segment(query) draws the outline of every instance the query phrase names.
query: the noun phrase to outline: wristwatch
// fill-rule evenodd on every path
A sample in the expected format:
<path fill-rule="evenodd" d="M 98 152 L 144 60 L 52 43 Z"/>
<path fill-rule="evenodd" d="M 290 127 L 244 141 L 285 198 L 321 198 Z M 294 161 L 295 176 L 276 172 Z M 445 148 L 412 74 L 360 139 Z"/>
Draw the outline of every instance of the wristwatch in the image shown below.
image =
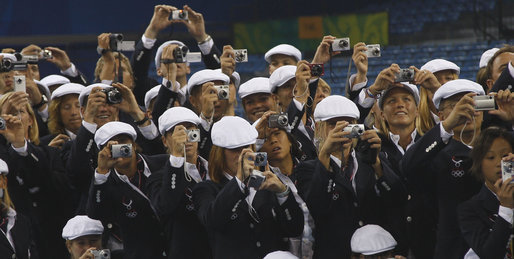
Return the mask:
<path fill-rule="evenodd" d="M 42 107 L 44 105 L 48 103 L 48 99 L 47 99 L 46 95 L 42 94 L 42 96 L 41 101 L 37 104 L 33 105 L 33 109 L 37 110 L 38 109 Z"/>

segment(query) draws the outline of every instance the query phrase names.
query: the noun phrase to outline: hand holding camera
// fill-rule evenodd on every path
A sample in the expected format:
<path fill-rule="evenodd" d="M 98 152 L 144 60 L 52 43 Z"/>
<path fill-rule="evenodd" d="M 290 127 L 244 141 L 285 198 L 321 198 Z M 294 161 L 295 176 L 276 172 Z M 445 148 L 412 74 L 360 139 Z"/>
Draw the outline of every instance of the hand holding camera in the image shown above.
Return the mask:
<path fill-rule="evenodd" d="M 336 38 L 336 37 L 329 35 L 328 36 L 324 36 L 321 42 L 317 48 L 316 52 L 312 61 L 312 63 L 317 64 L 324 64 L 328 62 L 332 56 L 336 55 L 340 53 L 340 51 L 336 51 L 330 52 L 333 43 Z"/>
<path fill-rule="evenodd" d="M 218 101 L 219 99 L 218 95 L 218 91 L 215 86 L 213 82 L 207 82 L 202 85 L 202 94 L 200 97 L 201 105 L 202 109 L 202 113 L 206 118 L 210 118 L 214 113 L 214 103 Z"/>
<path fill-rule="evenodd" d="M 502 174 L 502 178 L 497 180 L 494 185 L 492 189 L 497 196 L 500 201 L 500 205 L 506 207 L 510 208 L 514 208 L 514 154 L 510 153 L 509 152 L 508 156 L 502 158 L 501 165 Z"/>
<path fill-rule="evenodd" d="M 276 193 L 282 193 L 286 191 L 287 187 L 274 173 L 269 170 L 269 166 L 267 164 L 266 169 L 263 173 L 262 171 L 262 176 L 266 178 L 265 179 L 260 186 L 259 190 L 267 190 Z"/>
<path fill-rule="evenodd" d="M 246 148 L 241 151 L 238 161 L 237 173 L 236 175 L 240 181 L 245 182 L 248 177 L 250 176 L 253 171 L 255 166 L 254 159 L 254 155 L 253 150 L 249 148 Z"/>
<path fill-rule="evenodd" d="M 499 116 L 502 120 L 510 122 L 514 122 L 514 93 L 507 89 L 508 90 L 499 90 L 494 99 L 496 102 L 498 109 L 496 110 L 490 110 L 489 113 L 495 115 Z"/>
<path fill-rule="evenodd" d="M 145 118 L 145 114 L 140 108 L 133 93 L 130 88 L 120 83 L 114 83 L 112 88 L 108 88 L 103 90 L 106 94 L 106 104 L 118 104 L 119 109 L 124 112 L 128 113 L 135 121 L 140 121 Z M 149 120 L 143 124 L 138 126 L 146 126 L 150 124 Z"/>
<path fill-rule="evenodd" d="M 48 47 L 44 49 L 52 52 L 52 57 L 47 59 L 46 60 L 56 65 L 61 71 L 65 71 L 71 67 L 71 62 L 66 52 L 58 48 L 54 47 Z"/>
<path fill-rule="evenodd" d="M 424 88 L 431 92 L 433 94 L 441 85 L 433 73 L 427 70 L 420 70 L 414 66 L 409 67 L 414 70 L 415 74 L 413 82 L 414 84 L 419 85 Z"/>
<path fill-rule="evenodd" d="M 333 129 L 327 135 L 323 144 L 320 148 L 320 158 L 321 156 L 320 162 L 324 158 L 329 158 L 330 155 L 334 153 L 343 151 L 351 148 L 352 140 L 350 137 L 352 133 L 348 131 L 344 131 L 345 128 L 350 125 L 347 121 L 338 121 Z M 329 162 L 325 164 L 328 166 Z M 325 165 L 323 161 L 321 162 Z"/>
<path fill-rule="evenodd" d="M 449 132 L 458 126 L 467 123 L 472 123 L 474 117 L 477 113 L 474 108 L 475 104 L 473 96 L 476 96 L 476 93 L 468 93 L 461 98 L 455 105 L 452 110 L 450 114 L 442 123 L 445 130 Z M 439 107 L 441 108 L 448 109 L 452 107 Z"/>
<path fill-rule="evenodd" d="M 24 127 L 21 120 L 18 116 L 9 115 L 4 113 L 0 119 L 0 132 L 6 139 L 9 142 L 16 148 L 20 148 L 24 146 L 25 142 L 25 132 Z"/>
<path fill-rule="evenodd" d="M 159 32 L 173 23 L 169 18 L 172 12 L 178 9 L 174 7 L 167 5 L 156 5 L 154 8 L 154 13 L 150 22 L 150 23 L 146 29 L 144 34 L 146 38 L 152 39 L 156 39 Z"/>
<path fill-rule="evenodd" d="M 47 145 L 52 147 L 61 149 L 64 145 L 66 142 L 70 141 L 70 137 L 64 134 L 59 134 L 54 138 L 53 138 L 49 144 Z"/>
<path fill-rule="evenodd" d="M 297 100 L 303 103 L 307 102 L 307 98 L 309 95 L 309 89 L 308 91 L 309 82 L 311 78 L 311 72 L 310 67 L 308 62 L 304 60 L 302 60 L 298 62 L 297 67 L 296 74 L 295 72 L 296 84 L 293 94 Z"/>
<path fill-rule="evenodd" d="M 221 67 L 222 73 L 223 73 L 228 76 L 231 77 L 233 72 L 234 72 L 236 67 L 235 54 L 233 48 L 229 45 L 225 45 L 223 48 L 223 52 L 220 58 Z"/>
<path fill-rule="evenodd" d="M 396 64 L 392 64 L 391 66 L 381 71 L 377 77 L 373 85 L 371 85 L 369 90 L 375 95 L 387 89 L 390 85 L 395 83 L 396 81 L 396 75 L 401 71 L 400 67 Z"/>
<path fill-rule="evenodd" d="M 365 43 L 361 42 L 358 42 L 354 47 L 353 53 L 352 55 L 352 59 L 357 69 L 357 77 L 354 82 L 353 84 L 354 84 L 366 81 L 366 77 L 368 69 L 368 58 L 365 52 L 367 49 Z"/>
<path fill-rule="evenodd" d="M 366 163 L 367 162 L 371 165 L 373 165 L 380 162 L 379 159 L 378 155 L 381 149 L 381 140 L 376 131 L 374 130 L 367 130 L 361 135 L 360 140 L 365 143 L 366 143 L 369 148 L 368 150 L 364 150 L 364 153 L 368 155 L 367 159 Z"/>
<path fill-rule="evenodd" d="M 116 141 L 109 141 L 104 147 L 98 154 L 98 163 L 96 171 L 100 174 L 106 174 L 120 162 L 129 150 L 130 148 L 130 157 L 132 154 L 132 147 L 128 148 L 126 144 L 120 144 Z M 116 147 L 113 149 L 112 147 Z"/>
<path fill-rule="evenodd" d="M 187 12 L 186 17 L 183 14 L 181 18 L 179 14 L 176 15 L 178 19 L 173 21 L 181 22 L 185 24 L 189 32 L 198 43 L 202 42 L 208 39 L 209 35 L 206 34 L 205 29 L 205 24 L 203 16 L 201 13 L 195 11 L 187 5 L 183 5 L 183 12 Z"/>

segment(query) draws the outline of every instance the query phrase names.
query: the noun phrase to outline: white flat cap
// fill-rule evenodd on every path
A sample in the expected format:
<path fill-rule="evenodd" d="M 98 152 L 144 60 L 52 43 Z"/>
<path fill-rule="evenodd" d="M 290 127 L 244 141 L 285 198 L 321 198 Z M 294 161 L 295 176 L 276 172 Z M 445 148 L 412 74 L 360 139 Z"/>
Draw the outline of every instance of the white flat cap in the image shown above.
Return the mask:
<path fill-rule="evenodd" d="M 167 110 L 160 116 L 158 120 L 159 126 L 159 130 L 162 136 L 164 136 L 166 132 L 172 128 L 179 123 L 188 122 L 192 123 L 198 126 L 201 122 L 200 118 L 191 110 L 187 108 L 183 107 L 174 107 Z"/>
<path fill-rule="evenodd" d="M 169 45 L 171 44 L 175 44 L 181 47 L 184 46 L 186 46 L 183 42 L 175 40 L 170 40 L 172 41 L 163 42 L 165 43 L 161 44 L 157 50 L 155 58 L 155 67 L 158 68 L 159 68 L 160 64 L 161 56 L 164 48 Z"/>
<path fill-rule="evenodd" d="M 439 109 L 439 106 L 442 100 L 446 99 L 456 94 L 467 92 L 473 92 L 479 95 L 485 95 L 483 88 L 480 84 L 466 79 L 458 79 L 449 81 L 440 87 L 435 93 L 433 97 L 433 101 L 436 108 Z"/>
<path fill-rule="evenodd" d="M 406 90 L 411 93 L 414 97 L 416 103 L 418 106 L 420 99 L 419 92 L 418 88 L 414 85 L 409 83 L 402 82 L 403 87 L 397 86 L 393 86 L 385 90 L 381 95 L 379 99 L 379 106 L 382 110 L 383 106 L 383 102 L 387 96 L 390 91 L 395 88 L 402 88 Z"/>
<path fill-rule="evenodd" d="M 44 91 L 41 93 L 43 94 L 49 99 L 51 99 L 51 96 L 50 91 L 47 85 L 38 80 L 34 80 L 36 79 L 32 80 L 36 83 L 40 91 Z"/>
<path fill-rule="evenodd" d="M 397 243 L 391 234 L 381 227 L 377 225 L 373 225 L 369 224 L 357 229 L 352 236 L 351 241 L 351 248 L 353 253 L 359 253 L 363 255 L 372 255 L 388 251 L 393 249 L 396 247 Z"/>
<path fill-rule="evenodd" d="M 262 259 L 298 259 L 298 257 L 288 251 L 277 251 L 269 253 Z"/>
<path fill-rule="evenodd" d="M 81 92 L 79 96 L 79 100 L 80 106 L 83 106 L 88 103 L 87 102 L 86 97 L 89 96 L 89 95 L 94 87 L 99 87 L 103 89 L 107 88 L 111 88 L 112 86 L 106 84 L 100 83 L 94 83 L 96 84 L 92 84 L 84 88 Z"/>
<path fill-rule="evenodd" d="M 102 145 L 106 144 L 110 139 L 118 135 L 124 134 L 129 136 L 135 141 L 137 137 L 137 134 L 134 128 L 129 124 L 122 122 L 117 121 L 113 121 L 105 124 L 96 131 L 94 138 L 95 143 L 96 143 L 98 148 L 100 149 Z"/>
<path fill-rule="evenodd" d="M 150 89 L 150 90 L 146 92 L 144 100 L 145 108 L 147 110 L 148 110 L 151 102 L 158 94 L 161 85 L 159 84 Z"/>
<path fill-rule="evenodd" d="M 234 71 L 231 76 L 233 81 L 234 81 L 234 86 L 235 84 L 236 89 L 239 88 L 241 80 L 240 75 L 238 72 Z M 215 69 L 215 71 L 222 72 L 221 69 Z"/>
<path fill-rule="evenodd" d="M 231 79 L 220 71 L 218 71 L 210 69 L 204 69 L 194 73 L 188 81 L 187 88 L 187 92 L 189 95 L 191 90 L 194 86 L 199 85 L 201 85 L 207 82 L 216 81 L 223 81 L 224 84 L 229 84 L 230 80 Z"/>
<path fill-rule="evenodd" d="M 6 162 L 4 160 L 0 159 L 0 175 L 2 174 L 7 175 L 9 172 L 8 166 Z"/>
<path fill-rule="evenodd" d="M 295 77 L 297 67 L 292 65 L 286 65 L 278 68 L 272 73 L 269 79 L 270 86 L 271 88 L 271 92 L 275 92 L 276 88 L 281 86 L 287 82 Z"/>
<path fill-rule="evenodd" d="M 40 80 L 42 83 L 49 87 L 53 85 L 61 84 L 61 85 L 65 84 L 70 83 L 70 80 L 67 78 L 63 76 L 59 75 L 49 75 Z"/>
<path fill-rule="evenodd" d="M 345 97 L 337 95 L 333 95 L 327 97 L 318 103 L 314 112 L 314 117 L 316 122 L 321 121 L 325 121 L 333 118 L 342 117 L 349 117 L 359 119 L 360 113 L 357 107 L 354 102 Z"/>
<path fill-rule="evenodd" d="M 265 54 L 265 60 L 269 63 L 271 63 L 271 56 L 277 54 L 281 54 L 294 57 L 296 61 L 300 61 L 302 59 L 302 55 L 300 51 L 295 47 L 291 45 L 287 44 L 281 44 L 274 47 L 267 52 Z"/>
<path fill-rule="evenodd" d="M 214 124 L 211 131 L 212 144 L 223 148 L 232 149 L 245 146 L 250 145 L 255 143 L 258 135 L 257 130 L 245 120 L 239 117 L 235 116 L 225 116 Z"/>
<path fill-rule="evenodd" d="M 270 84 L 269 83 L 269 79 L 264 77 L 256 77 L 249 80 L 242 84 L 241 85 L 238 91 L 239 95 L 241 99 L 252 94 L 259 93 L 266 93 L 271 94 Z"/>
<path fill-rule="evenodd" d="M 86 87 L 80 84 L 74 83 L 67 83 L 62 85 L 58 88 L 52 93 L 51 99 L 57 98 L 66 95 L 71 94 L 75 94 L 80 95 L 81 93 Z"/>
<path fill-rule="evenodd" d="M 67 240 L 72 240 L 82 236 L 91 235 L 102 235 L 104 228 L 101 222 L 97 220 L 92 219 L 87 216 L 83 215 L 78 215 L 68 220 L 62 231 L 62 237 Z"/>
<path fill-rule="evenodd" d="M 484 52 L 481 56 L 479 64 L 479 68 L 481 68 L 486 67 L 489 61 L 499 49 L 500 48 L 492 48 Z"/>
<path fill-rule="evenodd" d="M 455 64 L 455 63 L 442 59 L 434 59 L 424 64 L 420 69 L 421 70 L 427 70 L 433 73 L 445 70 L 452 70 L 456 71 L 457 74 L 460 74 L 460 67 Z"/>
<path fill-rule="evenodd" d="M 12 54 L 6 53 L 0 53 L 0 56 L 4 57 L 2 58 L 4 59 L 8 59 L 12 61 L 12 62 L 16 62 L 17 60 L 16 56 Z"/>

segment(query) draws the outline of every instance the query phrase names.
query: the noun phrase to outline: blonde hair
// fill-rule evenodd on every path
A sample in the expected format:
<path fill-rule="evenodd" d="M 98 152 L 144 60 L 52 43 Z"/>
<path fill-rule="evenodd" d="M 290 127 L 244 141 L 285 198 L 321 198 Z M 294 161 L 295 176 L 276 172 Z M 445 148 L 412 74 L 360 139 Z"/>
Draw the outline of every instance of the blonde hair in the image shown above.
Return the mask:
<path fill-rule="evenodd" d="M 435 126 L 435 121 L 432 115 L 430 108 L 430 103 L 433 101 L 429 99 L 428 90 L 421 86 L 420 91 L 420 102 L 418 106 L 419 115 L 416 119 L 416 126 L 420 135 L 423 135 Z"/>
<path fill-rule="evenodd" d="M 29 127 L 28 137 L 31 142 L 37 145 L 39 145 L 39 131 L 36 117 L 34 112 L 30 104 L 27 102 L 26 106 L 25 106 L 27 111 L 33 122 L 31 127 Z M 2 108 L 9 97 L 13 95 L 16 92 L 11 92 L 4 94 L 0 99 L 0 113 L 6 113 L 9 111 L 2 111 Z"/>
<path fill-rule="evenodd" d="M 132 69 L 130 63 L 129 59 L 122 53 L 118 52 L 112 52 L 116 60 L 118 57 L 119 56 L 121 60 L 121 63 L 125 65 L 128 69 L 131 76 L 134 77 L 134 74 Z M 99 82 L 100 80 L 100 75 L 103 69 L 104 65 L 104 59 L 102 55 L 98 60 L 94 71 L 95 81 Z"/>
<path fill-rule="evenodd" d="M 53 134 L 60 134 L 60 133 L 64 134 L 65 132 L 65 127 L 62 121 L 62 119 L 60 113 L 60 107 L 62 103 L 63 99 L 63 96 L 52 99 L 51 101 L 48 108 L 49 115 L 48 122 L 48 128 L 50 133 Z"/>
<path fill-rule="evenodd" d="M 220 183 L 221 179 L 223 179 L 224 175 L 223 174 L 226 170 L 228 167 L 225 160 L 224 153 L 225 148 L 220 147 L 215 145 L 213 145 L 210 152 L 209 156 L 209 160 L 208 169 L 209 176 L 212 181 L 216 183 Z"/>
<path fill-rule="evenodd" d="M 9 208 L 15 209 L 14 205 L 12 201 L 8 192 L 7 185 L 7 179 L 6 175 L 2 174 L 0 176 L 4 182 L 5 184 L 4 191 L 4 195 L 2 199 L 0 199 L 0 203 L 1 205 L 0 207 L 2 211 L 2 213 L 6 212 L 10 209 Z"/>

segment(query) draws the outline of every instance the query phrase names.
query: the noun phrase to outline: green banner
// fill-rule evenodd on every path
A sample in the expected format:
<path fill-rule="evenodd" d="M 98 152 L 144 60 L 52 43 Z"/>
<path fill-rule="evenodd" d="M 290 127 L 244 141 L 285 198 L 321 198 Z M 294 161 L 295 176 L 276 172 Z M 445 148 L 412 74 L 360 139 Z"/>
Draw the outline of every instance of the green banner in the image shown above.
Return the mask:
<path fill-rule="evenodd" d="M 300 39 L 299 19 L 288 19 L 286 20 L 277 20 L 252 23 L 238 23 L 234 24 L 234 42 L 235 48 L 246 48 L 251 53 L 264 53 L 271 48 L 279 44 L 286 43 L 293 45 L 303 51 L 315 50 L 322 39 L 322 37 L 315 39 Z M 388 45 L 388 16 L 387 12 L 370 14 L 357 14 L 334 16 L 328 16 L 322 17 L 322 32 L 318 35 L 331 35 L 337 37 L 349 37 L 352 45 L 362 41 L 368 44 L 377 44 Z M 309 19 L 303 19 L 301 25 L 302 35 L 308 35 L 317 34 L 307 30 L 319 27 L 315 25 L 320 19 L 311 19 L 313 24 L 308 24 Z M 318 17 L 307 17 L 310 18 L 320 18 Z"/>

